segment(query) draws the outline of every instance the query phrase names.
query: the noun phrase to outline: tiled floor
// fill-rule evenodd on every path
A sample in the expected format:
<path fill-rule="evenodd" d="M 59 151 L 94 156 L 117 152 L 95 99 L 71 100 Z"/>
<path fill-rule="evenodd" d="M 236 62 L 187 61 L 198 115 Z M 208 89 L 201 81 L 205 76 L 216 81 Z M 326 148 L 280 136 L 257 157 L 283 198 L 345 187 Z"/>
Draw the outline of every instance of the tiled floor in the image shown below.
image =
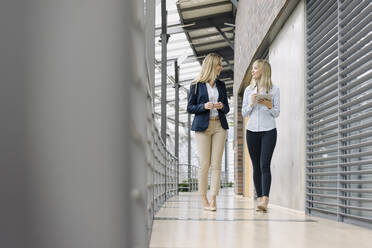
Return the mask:
<path fill-rule="evenodd" d="M 197 193 L 182 193 L 166 202 L 156 215 L 153 226 L 150 248 L 168 248 L 211 247 L 238 248 L 242 247 L 265 248 L 277 247 L 284 248 L 300 248 L 304 247 L 315 248 L 345 247 L 352 248 L 372 248 L 372 230 L 329 220 L 307 216 L 300 213 L 269 205 L 269 211 L 265 213 L 255 211 L 253 202 L 246 198 L 234 195 L 232 189 L 222 189 L 217 199 L 218 212 L 203 211 Z"/>

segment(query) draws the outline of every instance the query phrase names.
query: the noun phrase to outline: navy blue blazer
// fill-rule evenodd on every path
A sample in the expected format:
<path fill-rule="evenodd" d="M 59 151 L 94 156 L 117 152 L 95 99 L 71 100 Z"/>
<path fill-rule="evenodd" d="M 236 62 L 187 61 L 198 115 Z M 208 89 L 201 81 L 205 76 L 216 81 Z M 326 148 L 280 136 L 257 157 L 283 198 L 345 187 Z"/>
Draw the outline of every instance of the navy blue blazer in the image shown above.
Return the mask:
<path fill-rule="evenodd" d="M 204 108 L 204 104 L 209 102 L 209 98 L 208 93 L 207 86 L 203 83 L 198 82 L 197 84 L 193 84 L 190 87 L 190 91 L 187 108 L 187 112 L 191 114 L 195 114 L 195 116 L 192 125 L 191 130 L 196 131 L 204 131 L 208 128 L 209 124 L 210 114 L 210 110 Z M 217 79 L 216 81 L 216 85 L 219 94 L 218 101 L 223 103 L 223 108 L 218 110 L 219 119 L 221 123 L 221 126 L 225 129 L 229 129 L 228 124 L 225 115 L 230 111 L 228 103 L 225 83 Z M 195 94 L 195 89 L 196 85 L 197 85 L 197 89 Z"/>

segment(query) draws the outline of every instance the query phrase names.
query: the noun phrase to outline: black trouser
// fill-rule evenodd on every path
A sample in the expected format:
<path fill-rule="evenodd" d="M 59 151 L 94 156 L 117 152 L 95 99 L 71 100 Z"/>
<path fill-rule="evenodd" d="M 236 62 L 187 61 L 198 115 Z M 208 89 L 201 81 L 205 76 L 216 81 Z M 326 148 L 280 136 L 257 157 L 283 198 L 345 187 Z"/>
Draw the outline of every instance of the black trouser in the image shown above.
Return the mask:
<path fill-rule="evenodd" d="M 271 181 L 271 174 L 270 167 L 272 155 L 276 144 L 277 134 L 276 128 L 268 131 L 258 132 L 254 132 L 247 130 L 247 136 L 246 134 L 248 148 L 251 159 L 253 166 L 253 176 L 257 197 L 269 196 Z"/>

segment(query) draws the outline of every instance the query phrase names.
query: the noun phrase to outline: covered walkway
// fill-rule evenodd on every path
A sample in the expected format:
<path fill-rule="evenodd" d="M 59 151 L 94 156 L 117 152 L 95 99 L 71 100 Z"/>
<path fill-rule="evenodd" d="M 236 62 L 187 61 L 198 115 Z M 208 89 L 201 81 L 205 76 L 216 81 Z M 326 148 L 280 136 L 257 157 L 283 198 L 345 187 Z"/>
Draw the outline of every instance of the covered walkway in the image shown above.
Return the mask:
<path fill-rule="evenodd" d="M 372 0 L 183 0 L 27 1 L 1 1 L 0 84 L 0 168 L 1 198 L 0 225 L 0 248 L 165 248 L 190 247 L 315 248 L 372 247 Z M 219 79 L 225 83 L 230 111 L 227 115 L 229 130 L 221 167 L 221 192 L 217 199 L 217 212 L 202 211 L 197 191 L 199 161 L 194 134 L 191 130 L 192 116 L 186 111 L 192 82 L 199 73 L 203 59 L 211 52 L 219 54 L 223 60 Z M 280 88 L 280 115 L 276 120 L 278 137 L 271 165 L 272 179 L 269 212 L 255 212 L 253 171 L 246 141 L 246 125 L 250 118 L 241 116 L 244 92 L 251 81 L 252 64 L 258 58 L 267 60 L 271 65 L 272 83 Z"/>
<path fill-rule="evenodd" d="M 180 193 L 167 201 L 155 216 L 150 244 L 151 248 L 202 247 L 224 248 L 233 247 L 244 247 L 264 248 L 278 247 L 295 248 L 302 247 L 323 248 L 336 247 L 340 248 L 347 247 L 353 247 L 364 248 L 371 247 L 372 234 L 370 230 L 352 225 L 306 215 L 299 212 L 272 205 L 270 205 L 268 213 L 256 212 L 254 206 L 254 202 L 247 198 L 235 195 L 231 188 L 221 189 L 220 195 L 217 199 L 218 212 L 202 211 L 197 192 L 187 193 Z"/>

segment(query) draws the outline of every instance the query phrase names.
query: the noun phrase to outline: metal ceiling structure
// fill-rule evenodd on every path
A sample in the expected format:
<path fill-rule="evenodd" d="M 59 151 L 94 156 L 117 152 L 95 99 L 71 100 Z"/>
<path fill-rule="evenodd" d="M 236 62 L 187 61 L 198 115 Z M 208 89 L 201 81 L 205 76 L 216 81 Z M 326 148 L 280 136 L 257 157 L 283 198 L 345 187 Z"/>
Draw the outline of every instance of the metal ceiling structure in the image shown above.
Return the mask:
<path fill-rule="evenodd" d="M 204 58 L 207 54 L 212 52 L 220 55 L 223 59 L 223 69 L 219 77 L 224 83 L 225 81 L 229 97 L 232 96 L 233 92 L 234 42 L 234 34 L 236 7 L 237 2 L 228 0 L 179 0 L 177 3 L 177 7 L 181 23 L 194 54 L 201 65 Z"/>

